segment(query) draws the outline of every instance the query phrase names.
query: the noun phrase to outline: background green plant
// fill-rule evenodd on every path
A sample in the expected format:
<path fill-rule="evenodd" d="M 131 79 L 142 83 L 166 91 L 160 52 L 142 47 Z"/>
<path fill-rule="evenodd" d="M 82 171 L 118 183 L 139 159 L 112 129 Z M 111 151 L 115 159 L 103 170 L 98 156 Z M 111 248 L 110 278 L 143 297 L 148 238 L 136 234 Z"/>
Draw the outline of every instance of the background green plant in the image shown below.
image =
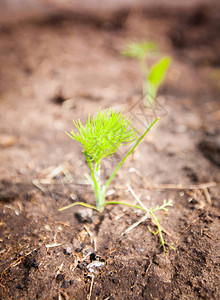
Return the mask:
<path fill-rule="evenodd" d="M 158 50 L 157 44 L 150 42 L 144 42 L 140 43 L 136 43 L 132 42 L 128 43 L 125 49 L 122 53 L 125 56 L 138 59 L 139 60 L 142 73 L 143 81 L 143 90 L 144 102 L 146 106 L 151 106 L 154 102 L 156 98 L 158 89 L 161 84 L 162 83 L 170 63 L 170 57 L 164 57 L 157 62 L 157 63 L 150 67 L 149 65 L 148 58 L 150 56 Z"/>

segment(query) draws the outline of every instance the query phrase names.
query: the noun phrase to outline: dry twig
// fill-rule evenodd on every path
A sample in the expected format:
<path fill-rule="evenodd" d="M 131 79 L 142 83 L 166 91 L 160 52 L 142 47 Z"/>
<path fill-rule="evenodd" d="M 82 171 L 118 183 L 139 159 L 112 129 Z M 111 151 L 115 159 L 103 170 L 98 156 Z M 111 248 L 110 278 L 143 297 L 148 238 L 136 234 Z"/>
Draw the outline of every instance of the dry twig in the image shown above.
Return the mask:
<path fill-rule="evenodd" d="M 208 190 L 207 187 L 203 189 L 204 194 L 208 203 L 211 205 L 212 205 L 212 203 L 210 195 Z"/>
<path fill-rule="evenodd" d="M 215 182 L 206 182 L 208 183 L 203 183 L 195 185 L 190 185 L 174 184 L 162 184 L 148 185 L 147 188 L 150 189 L 169 189 L 186 190 L 195 190 L 206 189 L 212 187 L 214 187 L 218 184 Z"/>
<path fill-rule="evenodd" d="M 90 300 L 91 298 L 92 290 L 94 282 L 94 278 L 95 278 L 93 274 L 91 276 L 92 278 L 90 286 L 90 290 L 88 296 L 87 295 L 87 300 Z"/>

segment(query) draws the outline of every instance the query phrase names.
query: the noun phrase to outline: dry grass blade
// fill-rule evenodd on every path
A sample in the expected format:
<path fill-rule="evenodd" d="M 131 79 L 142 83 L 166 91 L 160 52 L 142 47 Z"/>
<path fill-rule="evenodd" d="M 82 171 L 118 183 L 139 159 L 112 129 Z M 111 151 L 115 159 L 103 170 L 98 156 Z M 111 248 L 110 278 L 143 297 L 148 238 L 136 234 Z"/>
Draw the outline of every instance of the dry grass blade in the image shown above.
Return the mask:
<path fill-rule="evenodd" d="M 122 234 L 123 235 L 124 235 L 132 230 L 147 219 L 148 217 L 149 216 L 145 215 L 144 216 L 140 218 L 140 219 L 125 230 Z"/>
<path fill-rule="evenodd" d="M 148 185 L 147 188 L 150 189 L 169 189 L 186 190 L 197 190 L 204 189 L 212 187 L 214 187 L 218 184 L 215 182 L 206 182 L 208 183 L 203 183 L 195 185 L 188 185 L 188 186 L 180 184 L 162 184 Z"/>
<path fill-rule="evenodd" d="M 90 286 L 90 290 L 88 296 L 87 295 L 87 300 L 90 300 L 91 298 L 93 285 L 94 283 L 94 277 L 95 279 L 94 275 L 91 275 L 92 278 Z"/>
<path fill-rule="evenodd" d="M 136 194 L 129 184 L 127 186 L 129 191 L 141 207 L 142 207 L 147 210 L 147 208 L 146 207 Z"/>
<path fill-rule="evenodd" d="M 204 194 L 208 203 L 211 205 L 212 205 L 212 203 L 210 195 L 208 190 L 207 187 L 203 189 Z"/>

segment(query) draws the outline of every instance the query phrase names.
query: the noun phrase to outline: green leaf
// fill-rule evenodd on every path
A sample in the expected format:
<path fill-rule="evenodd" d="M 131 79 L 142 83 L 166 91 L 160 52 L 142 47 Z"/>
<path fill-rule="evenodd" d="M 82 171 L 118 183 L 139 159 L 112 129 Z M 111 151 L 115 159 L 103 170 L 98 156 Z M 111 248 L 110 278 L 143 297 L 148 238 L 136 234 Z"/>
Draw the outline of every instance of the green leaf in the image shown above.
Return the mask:
<path fill-rule="evenodd" d="M 170 63 L 170 58 L 168 57 L 164 57 L 157 63 L 152 67 L 150 73 L 148 77 L 148 81 L 157 88 L 163 80 L 165 73 Z"/>
<path fill-rule="evenodd" d="M 66 134 L 74 140 L 78 141 L 84 149 L 83 150 L 84 154 L 89 157 L 98 164 L 101 159 L 105 157 L 109 156 L 116 152 L 119 147 L 123 144 L 129 144 L 137 140 L 138 136 L 135 128 L 131 126 L 131 119 L 127 118 L 123 116 L 122 112 L 115 112 L 110 108 L 101 113 L 101 108 L 97 115 L 92 118 L 89 115 L 85 125 L 82 125 L 80 120 L 73 122 L 78 131 L 76 134 L 73 130 L 69 133 Z"/>
<path fill-rule="evenodd" d="M 146 55 L 148 52 L 152 52 L 157 50 L 157 48 L 156 44 L 152 42 L 147 42 L 145 41 L 141 43 L 136 43 L 132 42 L 128 43 L 128 44 L 125 49 L 125 50 L 121 52 L 124 56 L 132 57 L 133 58 L 144 59 Z"/>

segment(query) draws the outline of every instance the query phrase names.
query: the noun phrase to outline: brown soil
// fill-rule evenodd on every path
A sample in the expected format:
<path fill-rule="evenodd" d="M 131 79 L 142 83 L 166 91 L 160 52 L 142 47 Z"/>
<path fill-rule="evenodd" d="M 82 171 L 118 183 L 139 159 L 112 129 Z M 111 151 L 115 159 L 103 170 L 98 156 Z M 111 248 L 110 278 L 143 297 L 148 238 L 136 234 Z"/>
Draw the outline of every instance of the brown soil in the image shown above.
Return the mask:
<path fill-rule="evenodd" d="M 0 99 L 0 228 L 0 299 L 121 299 L 219 299 L 219 231 L 220 133 L 219 123 L 220 115 L 219 99 L 220 95 L 220 22 L 218 6 L 202 6 L 189 10 L 160 9 L 120 12 L 107 18 L 72 14 L 59 16 L 35 22 L 23 22 L 15 26 L 0 26 L 0 62 L 1 66 Z M 127 189 L 128 183 L 148 208 L 158 206 L 166 199 L 172 199 L 174 204 L 167 213 L 157 213 L 161 218 L 168 254 L 161 251 L 159 238 L 149 231 L 148 227 L 155 228 L 149 218 L 125 235 L 125 230 L 143 216 L 143 212 L 123 206 L 108 206 L 102 214 L 79 206 L 59 213 L 57 209 L 78 199 L 94 205 L 94 195 L 82 176 L 87 170 L 79 145 L 71 141 L 63 132 L 72 128 L 72 119 L 85 119 L 88 113 L 95 114 L 100 107 L 124 108 L 127 115 L 134 115 L 134 125 L 139 129 L 150 122 L 156 115 L 161 117 L 159 122 L 140 145 L 132 159 L 128 159 L 119 172 L 111 187 L 113 194 L 108 198 L 135 203 L 135 199 Z M 128 40 L 155 40 L 160 45 L 161 53 L 172 56 L 172 63 L 153 109 L 143 109 L 141 95 L 141 77 L 137 62 L 123 57 L 119 54 Z M 125 150 L 108 160 L 104 166 L 106 178 Z M 91 273 L 87 267 L 94 260 L 105 264 L 96 268 L 98 273 Z M 168 248 L 173 242 L 175 250 Z"/>

